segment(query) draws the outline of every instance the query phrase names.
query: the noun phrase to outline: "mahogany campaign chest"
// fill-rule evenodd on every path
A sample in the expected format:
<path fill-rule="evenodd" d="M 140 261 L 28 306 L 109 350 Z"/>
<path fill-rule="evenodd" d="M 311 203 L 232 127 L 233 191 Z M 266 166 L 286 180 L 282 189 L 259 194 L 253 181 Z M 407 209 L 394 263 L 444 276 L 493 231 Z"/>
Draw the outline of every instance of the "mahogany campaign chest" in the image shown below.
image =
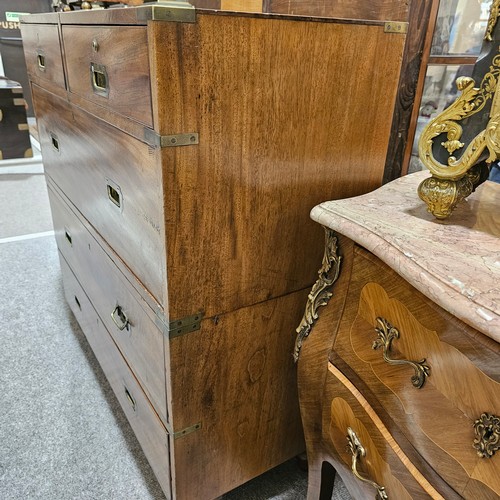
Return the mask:
<path fill-rule="evenodd" d="M 322 200 L 365 193 L 382 183 L 406 35 L 385 31 L 383 22 L 238 13 L 195 9 L 185 1 L 132 8 L 33 15 L 22 19 L 22 32 L 67 299 L 120 402 L 168 499 L 215 498 L 304 450 L 293 358 L 294 331 L 322 248 L 322 233 L 309 218 L 309 210 Z"/>

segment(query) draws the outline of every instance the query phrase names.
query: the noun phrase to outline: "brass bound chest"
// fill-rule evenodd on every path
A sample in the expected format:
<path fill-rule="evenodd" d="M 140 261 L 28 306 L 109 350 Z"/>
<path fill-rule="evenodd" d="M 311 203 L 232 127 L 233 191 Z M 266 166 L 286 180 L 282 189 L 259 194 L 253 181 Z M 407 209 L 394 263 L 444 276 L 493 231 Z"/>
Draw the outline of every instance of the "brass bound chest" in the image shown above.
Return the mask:
<path fill-rule="evenodd" d="M 22 21 L 23 42 L 31 82 L 67 300 L 86 335 L 123 408 L 168 499 L 214 498 L 303 451 L 304 447 L 292 353 L 296 328 L 322 248 L 322 233 L 309 218 L 309 209 L 322 200 L 364 193 L 380 185 L 384 171 L 406 35 L 385 33 L 383 22 L 235 13 L 196 9 L 180 1 L 177 8 L 155 5 L 134 8 L 32 15 Z M 338 87 L 348 73 L 353 84 Z"/>

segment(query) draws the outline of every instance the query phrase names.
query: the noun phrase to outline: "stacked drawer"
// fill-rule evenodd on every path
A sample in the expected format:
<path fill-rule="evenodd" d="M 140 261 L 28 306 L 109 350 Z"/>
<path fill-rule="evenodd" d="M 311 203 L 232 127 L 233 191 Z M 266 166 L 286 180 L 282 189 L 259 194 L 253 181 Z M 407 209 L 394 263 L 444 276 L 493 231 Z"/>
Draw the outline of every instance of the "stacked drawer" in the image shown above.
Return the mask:
<path fill-rule="evenodd" d="M 475 428 L 484 415 L 499 415 L 500 388 L 497 363 L 498 346 L 435 305 L 375 257 L 360 247 L 355 247 L 353 267 L 345 308 L 334 343 L 327 381 L 323 417 L 323 437 L 346 465 L 350 467 L 355 451 L 345 449 L 346 436 L 353 432 L 365 450 L 365 457 L 359 456 L 358 466 L 363 470 L 364 476 L 401 498 L 497 498 L 500 491 L 497 462 L 474 445 L 477 439 Z M 352 488 L 363 488 L 361 481 Z M 366 491 L 374 491 L 372 483 Z"/>
<path fill-rule="evenodd" d="M 168 409 L 164 337 L 168 332 L 162 307 L 165 301 L 165 279 L 162 225 L 162 183 L 158 152 L 146 144 L 69 102 L 68 91 L 110 109 L 114 113 L 152 125 L 151 101 L 145 27 L 124 29 L 74 28 L 42 23 L 23 28 L 24 45 L 37 117 L 55 231 L 59 251 L 66 297 L 105 373 L 167 497 L 172 497 L 170 443 L 171 425 Z M 138 47 L 143 53 L 131 55 L 144 63 L 136 72 L 128 72 L 122 83 L 106 96 L 102 90 L 108 86 L 107 78 L 116 79 L 116 71 L 123 71 L 124 61 L 117 52 L 122 40 L 127 40 L 127 47 Z M 64 41 L 82 55 L 85 62 L 63 57 Z M 135 101 L 126 91 L 133 79 L 145 89 Z M 53 15 L 41 19 L 54 21 Z"/>

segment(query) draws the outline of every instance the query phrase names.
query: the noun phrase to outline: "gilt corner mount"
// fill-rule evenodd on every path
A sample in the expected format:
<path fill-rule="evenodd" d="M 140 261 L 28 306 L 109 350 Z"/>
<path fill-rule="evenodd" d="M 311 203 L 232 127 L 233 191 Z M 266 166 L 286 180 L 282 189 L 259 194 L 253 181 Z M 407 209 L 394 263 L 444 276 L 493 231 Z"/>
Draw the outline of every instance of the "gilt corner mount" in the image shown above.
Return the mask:
<path fill-rule="evenodd" d="M 457 88 L 461 93 L 455 102 L 428 123 L 419 140 L 419 155 L 422 162 L 432 175 L 421 183 L 418 188 L 419 197 L 427 204 L 428 209 L 437 219 L 444 219 L 450 216 L 458 203 L 468 197 L 478 185 L 487 179 L 490 165 L 500 158 L 500 97 L 497 92 L 500 82 L 500 32 L 498 20 L 500 16 L 500 0 L 493 0 L 481 54 L 474 68 L 472 77 L 461 77 L 456 80 Z M 481 81 L 480 85 L 476 87 L 476 81 Z"/>

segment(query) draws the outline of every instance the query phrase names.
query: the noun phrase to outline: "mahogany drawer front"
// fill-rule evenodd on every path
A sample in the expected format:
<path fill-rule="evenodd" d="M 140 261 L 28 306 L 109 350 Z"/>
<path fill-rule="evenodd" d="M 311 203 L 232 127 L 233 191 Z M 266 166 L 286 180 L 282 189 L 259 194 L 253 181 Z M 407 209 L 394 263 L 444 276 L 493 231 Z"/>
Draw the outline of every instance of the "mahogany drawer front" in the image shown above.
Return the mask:
<path fill-rule="evenodd" d="M 170 446 L 168 433 L 153 409 L 134 376 L 130 371 L 97 313 L 64 258 L 60 254 L 60 260 L 66 299 L 86 337 L 104 372 L 160 484 L 167 495 L 171 491 L 169 450 Z"/>
<path fill-rule="evenodd" d="M 164 334 L 156 325 L 154 313 L 148 309 L 140 295 L 125 278 L 94 238 L 49 185 L 48 190 L 58 248 L 70 266 L 85 290 L 102 321 L 140 382 L 144 390 L 164 422 L 168 423 L 164 357 Z"/>
<path fill-rule="evenodd" d="M 479 341 L 480 334 L 466 336 L 467 327 L 437 307 L 374 257 L 359 248 L 355 253 L 353 271 L 344 313 L 334 345 L 334 351 L 362 381 L 428 462 L 458 492 L 469 499 L 479 494 L 487 498 L 500 493 L 499 454 L 491 458 L 480 458 L 473 446 L 475 437 L 474 423 L 484 413 L 500 416 L 500 386 L 493 362 L 497 356 L 488 343 L 482 345 Z"/>
<path fill-rule="evenodd" d="M 153 123 L 147 36 L 147 28 L 143 26 L 135 27 L 77 26 L 62 25 L 62 29 L 68 80 L 69 91 L 93 102 L 109 108 L 118 113 L 152 127 Z"/>
<path fill-rule="evenodd" d="M 99 120 L 38 87 L 33 87 L 33 98 L 38 110 L 38 122 L 40 139 L 46 172 L 85 217 L 91 223 L 134 273 L 160 304 L 165 305 L 164 290 L 165 268 L 161 169 L 154 150 L 106 123 Z"/>
<path fill-rule="evenodd" d="M 371 481 L 384 488 L 388 498 L 403 499 L 443 498 L 416 468 L 405 453 L 394 440 L 387 429 L 381 422 L 374 411 L 346 378 L 334 367 L 330 364 L 326 383 L 323 420 L 323 439 L 336 460 L 335 467 L 352 489 L 359 489 L 359 494 L 355 498 L 375 498 L 377 491 L 376 487 L 356 477 L 353 472 L 353 455 L 356 459 L 354 467 L 363 479 Z"/>
<path fill-rule="evenodd" d="M 62 95 L 66 94 L 66 86 L 60 45 L 58 25 L 30 24 L 21 24 L 21 29 L 24 51 L 28 73 L 31 81 L 51 91 Z"/>

